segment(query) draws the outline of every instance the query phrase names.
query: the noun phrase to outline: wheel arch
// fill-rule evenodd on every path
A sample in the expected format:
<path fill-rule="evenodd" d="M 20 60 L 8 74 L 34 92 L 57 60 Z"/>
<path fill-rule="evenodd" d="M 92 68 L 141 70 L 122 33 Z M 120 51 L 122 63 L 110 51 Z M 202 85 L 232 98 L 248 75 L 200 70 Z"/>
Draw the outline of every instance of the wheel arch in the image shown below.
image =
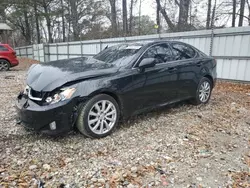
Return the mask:
<path fill-rule="evenodd" d="M 5 57 L 1 57 L 0 55 L 0 60 L 3 59 L 1 60 L 6 60 L 9 64 L 10 66 L 10 60 Z"/>
<path fill-rule="evenodd" d="M 212 76 L 208 74 L 207 74 L 205 75 L 204 76 L 204 77 L 209 79 L 210 80 L 212 84 L 212 89 L 214 86 L 214 81 Z"/>

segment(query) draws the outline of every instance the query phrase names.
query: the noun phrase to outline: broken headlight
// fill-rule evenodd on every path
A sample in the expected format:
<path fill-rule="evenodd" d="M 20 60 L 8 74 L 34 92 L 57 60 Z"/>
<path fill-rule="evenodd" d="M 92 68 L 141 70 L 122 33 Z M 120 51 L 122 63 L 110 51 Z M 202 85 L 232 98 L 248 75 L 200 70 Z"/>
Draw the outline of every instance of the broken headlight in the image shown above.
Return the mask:
<path fill-rule="evenodd" d="M 30 87 L 27 85 L 26 85 L 23 92 L 24 95 L 28 95 L 28 94 Z"/>
<path fill-rule="evenodd" d="M 63 88 L 59 90 L 61 91 L 57 93 L 52 96 L 47 97 L 46 100 L 47 103 L 52 104 L 62 101 L 67 100 L 65 99 L 70 99 L 75 92 L 76 90 L 76 88 Z"/>

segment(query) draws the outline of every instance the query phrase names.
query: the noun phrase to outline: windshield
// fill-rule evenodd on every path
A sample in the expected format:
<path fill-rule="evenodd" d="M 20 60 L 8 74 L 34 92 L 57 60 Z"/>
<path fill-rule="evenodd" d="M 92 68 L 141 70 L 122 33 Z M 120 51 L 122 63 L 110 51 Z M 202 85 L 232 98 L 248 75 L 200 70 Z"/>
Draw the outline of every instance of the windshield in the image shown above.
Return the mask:
<path fill-rule="evenodd" d="M 111 63 L 116 65 L 121 66 L 125 65 L 131 61 L 134 56 L 139 50 L 142 46 L 141 44 L 125 44 L 121 45 L 118 45 L 110 47 L 102 51 L 93 57 L 93 58 L 106 63 Z"/>

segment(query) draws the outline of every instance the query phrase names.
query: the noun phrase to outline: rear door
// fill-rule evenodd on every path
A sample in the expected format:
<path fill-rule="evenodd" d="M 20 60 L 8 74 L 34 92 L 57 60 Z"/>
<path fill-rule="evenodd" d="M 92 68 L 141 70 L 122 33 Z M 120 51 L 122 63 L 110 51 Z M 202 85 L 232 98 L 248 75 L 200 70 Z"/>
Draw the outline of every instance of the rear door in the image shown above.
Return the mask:
<path fill-rule="evenodd" d="M 198 83 L 197 82 L 201 69 L 202 61 L 201 63 L 198 57 L 197 59 L 198 53 L 192 47 L 186 44 L 177 42 L 174 42 L 169 45 L 171 45 L 175 60 L 176 65 L 178 69 L 177 91 L 177 97 L 178 99 L 182 99 L 192 97 L 194 93 L 193 92 L 197 90 L 196 89 Z"/>
<path fill-rule="evenodd" d="M 10 50 L 6 47 L 4 45 L 0 44 L 0 57 L 5 58 L 7 58 L 9 56 Z"/>

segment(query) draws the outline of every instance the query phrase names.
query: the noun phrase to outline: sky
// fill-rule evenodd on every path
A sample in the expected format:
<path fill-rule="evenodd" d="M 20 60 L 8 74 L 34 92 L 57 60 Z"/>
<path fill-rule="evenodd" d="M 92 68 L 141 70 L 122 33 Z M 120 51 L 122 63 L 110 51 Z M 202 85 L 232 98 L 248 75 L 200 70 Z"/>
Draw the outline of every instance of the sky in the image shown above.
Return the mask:
<path fill-rule="evenodd" d="M 150 16 L 154 21 L 156 18 L 156 5 L 155 0 L 141 0 L 142 2 L 141 9 L 141 13 L 142 15 L 146 15 Z M 192 0 L 197 6 L 197 16 L 202 24 L 205 25 L 207 10 L 207 0 Z M 217 14 L 223 12 L 225 13 L 232 12 L 232 8 L 233 7 L 229 6 L 226 8 L 225 8 L 222 6 L 226 4 L 226 2 L 230 2 L 231 4 L 231 0 L 217 0 L 217 8 L 216 12 Z M 221 15 L 218 20 L 217 20 L 215 25 L 222 25 L 224 24 L 229 27 L 231 26 L 231 18 L 227 15 Z M 135 4 L 134 10 L 136 15 L 139 15 L 139 4 L 138 2 L 136 6 Z M 247 16 L 248 14 L 247 3 L 245 6 L 245 15 Z M 247 26 L 248 24 L 246 19 L 244 19 L 244 25 Z M 212 0 L 212 7 L 213 5 L 215 0 Z M 236 20 L 236 26 L 238 22 L 238 17 Z M 138 0 L 139 3 L 140 0 Z M 177 13 L 176 16 L 178 16 Z"/>
<path fill-rule="evenodd" d="M 148 15 L 154 19 L 155 19 L 156 15 L 155 11 L 156 12 L 155 0 L 140 0 L 142 1 L 141 6 L 141 14 L 144 15 Z M 139 5 L 140 4 L 136 5 L 135 12 L 136 13 L 139 15 Z"/>
<path fill-rule="evenodd" d="M 141 5 L 141 14 L 143 15 L 147 15 L 151 17 L 155 22 L 156 18 L 156 4 L 155 0 L 141 0 L 142 2 Z M 202 11 L 200 7 L 198 12 L 199 14 L 199 18 L 206 19 L 206 11 L 203 10 Z M 138 3 L 135 5 L 134 10 L 136 15 L 139 15 L 139 3 L 140 0 L 138 0 Z M 200 2 L 197 4 L 201 5 L 201 4 L 206 2 L 207 0 L 206 1 L 202 0 L 196 0 L 196 2 Z M 176 14 L 176 18 L 178 15 L 179 14 Z M 168 9 L 171 10 L 171 9 L 172 8 Z M 160 15 L 161 17 L 163 16 L 161 15 Z"/>

